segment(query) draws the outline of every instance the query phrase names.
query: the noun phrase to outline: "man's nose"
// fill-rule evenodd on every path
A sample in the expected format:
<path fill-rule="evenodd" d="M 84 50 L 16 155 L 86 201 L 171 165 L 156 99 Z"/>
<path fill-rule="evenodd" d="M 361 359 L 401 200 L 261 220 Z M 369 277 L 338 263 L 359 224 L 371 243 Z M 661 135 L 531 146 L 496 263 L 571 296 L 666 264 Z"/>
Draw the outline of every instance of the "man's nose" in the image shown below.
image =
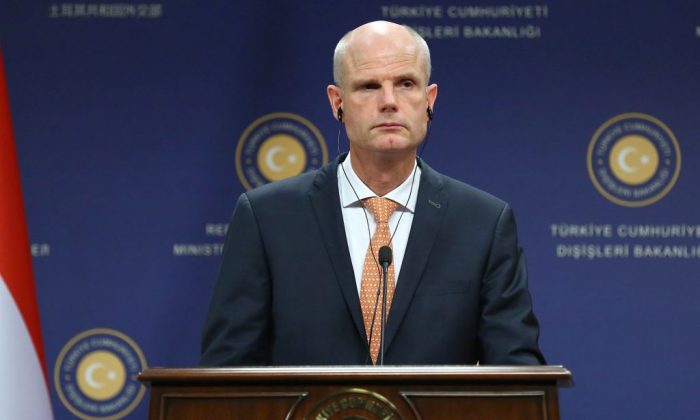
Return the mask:
<path fill-rule="evenodd" d="M 382 112 L 393 112 L 397 110 L 397 104 L 393 85 L 383 85 L 381 91 L 381 99 L 380 106 Z"/>

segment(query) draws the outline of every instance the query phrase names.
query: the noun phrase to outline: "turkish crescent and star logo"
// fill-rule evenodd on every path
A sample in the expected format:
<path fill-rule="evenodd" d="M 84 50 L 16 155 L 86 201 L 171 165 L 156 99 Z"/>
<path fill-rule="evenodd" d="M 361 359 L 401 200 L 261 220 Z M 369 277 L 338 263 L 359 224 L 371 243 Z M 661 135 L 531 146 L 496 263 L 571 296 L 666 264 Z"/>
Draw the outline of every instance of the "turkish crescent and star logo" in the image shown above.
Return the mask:
<path fill-rule="evenodd" d="M 242 184 L 248 190 L 272 182 L 298 175 L 309 170 L 316 169 L 328 162 L 328 151 L 323 137 L 317 127 L 308 120 L 298 115 L 290 113 L 271 113 L 258 118 L 245 129 L 237 144 L 235 161 L 237 173 Z"/>
<path fill-rule="evenodd" d="M 138 373 L 147 367 L 142 351 L 131 338 L 118 331 L 109 329 L 91 329 L 75 336 L 63 347 L 57 359 L 54 370 L 54 382 L 57 393 L 61 401 L 70 412 L 81 419 L 119 419 L 131 412 L 141 401 L 145 393 L 145 388 L 137 379 Z"/>
<path fill-rule="evenodd" d="M 640 113 L 627 113 L 616 116 L 605 122 L 595 133 L 590 142 L 587 155 L 587 165 L 590 178 L 595 187 L 605 198 L 618 205 L 630 207 L 640 207 L 649 205 L 660 200 L 673 188 L 679 176 L 681 165 L 681 154 L 679 145 L 674 134 L 663 122 L 652 116 Z"/>

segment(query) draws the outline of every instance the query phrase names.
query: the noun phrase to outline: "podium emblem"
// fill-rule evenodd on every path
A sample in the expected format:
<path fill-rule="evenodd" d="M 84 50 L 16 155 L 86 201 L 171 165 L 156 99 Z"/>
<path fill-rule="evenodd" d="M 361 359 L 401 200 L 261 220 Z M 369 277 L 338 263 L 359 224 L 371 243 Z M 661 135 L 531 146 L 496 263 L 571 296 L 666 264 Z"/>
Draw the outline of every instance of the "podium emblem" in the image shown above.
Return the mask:
<path fill-rule="evenodd" d="M 394 405 L 382 395 L 375 392 L 364 389 L 356 388 L 352 388 L 330 395 L 319 402 L 304 418 L 310 420 L 388 420 L 402 419 L 398 411 Z"/>

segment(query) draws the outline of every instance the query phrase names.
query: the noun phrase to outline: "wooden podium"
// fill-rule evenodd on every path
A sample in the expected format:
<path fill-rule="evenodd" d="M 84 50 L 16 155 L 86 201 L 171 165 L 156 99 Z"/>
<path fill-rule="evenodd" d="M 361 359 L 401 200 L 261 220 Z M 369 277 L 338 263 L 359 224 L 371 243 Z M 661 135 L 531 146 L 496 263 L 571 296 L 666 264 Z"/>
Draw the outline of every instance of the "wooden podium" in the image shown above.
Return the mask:
<path fill-rule="evenodd" d="M 318 367 L 147 369 L 138 378 L 151 387 L 149 418 L 153 420 L 196 419 L 210 420 L 223 419 L 308 419 L 313 420 L 336 419 L 426 419 L 454 419 L 493 420 L 528 419 L 559 420 L 557 388 L 571 385 L 571 372 L 560 366 L 509 367 L 503 366 L 418 366 L 396 367 Z"/>

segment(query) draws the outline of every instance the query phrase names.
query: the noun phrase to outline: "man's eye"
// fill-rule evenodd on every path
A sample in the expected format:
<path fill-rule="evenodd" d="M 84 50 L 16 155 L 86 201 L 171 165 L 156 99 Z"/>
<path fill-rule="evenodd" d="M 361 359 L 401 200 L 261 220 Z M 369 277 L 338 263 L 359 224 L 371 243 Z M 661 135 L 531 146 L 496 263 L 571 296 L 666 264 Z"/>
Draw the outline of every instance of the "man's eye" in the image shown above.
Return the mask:
<path fill-rule="evenodd" d="M 379 87 L 379 85 L 373 83 L 370 83 L 362 85 L 362 89 L 367 90 L 371 90 L 378 89 Z"/>
<path fill-rule="evenodd" d="M 413 81 L 409 80 L 405 80 L 401 82 L 401 86 L 405 88 L 410 88 L 414 86 L 415 84 Z"/>

